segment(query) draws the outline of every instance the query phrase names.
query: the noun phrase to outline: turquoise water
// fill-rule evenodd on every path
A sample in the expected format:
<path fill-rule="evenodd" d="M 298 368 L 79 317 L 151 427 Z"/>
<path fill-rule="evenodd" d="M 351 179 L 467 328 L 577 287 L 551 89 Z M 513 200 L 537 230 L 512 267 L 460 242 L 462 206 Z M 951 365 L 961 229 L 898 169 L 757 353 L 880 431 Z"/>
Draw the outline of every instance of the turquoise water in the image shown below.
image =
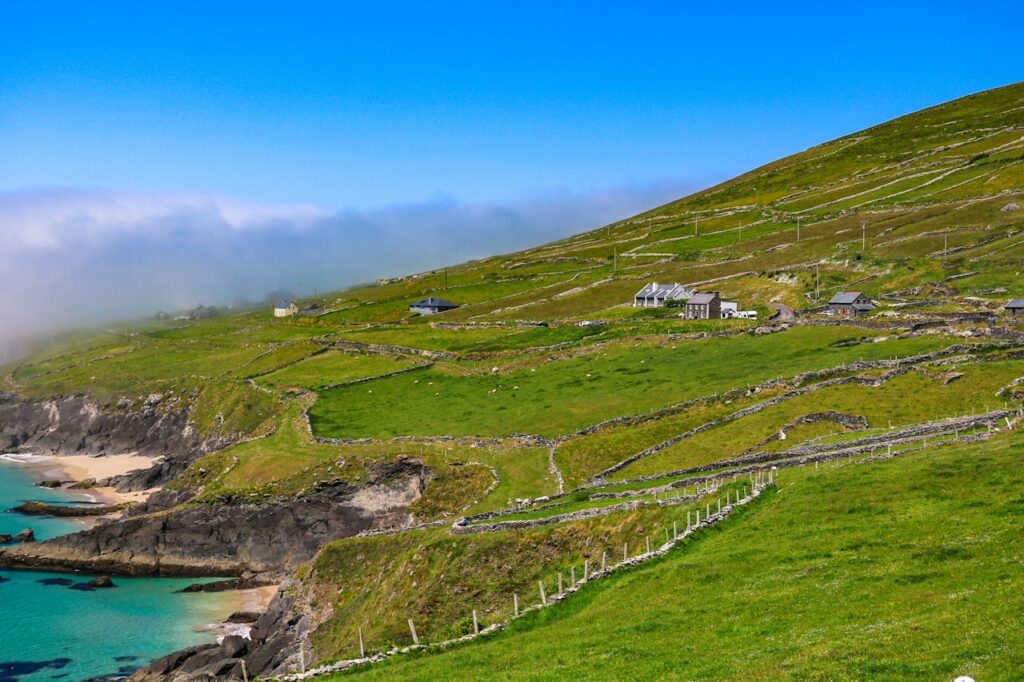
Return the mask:
<path fill-rule="evenodd" d="M 91 575 L 0 570 L 0 682 L 56 680 L 72 681 L 127 673 L 151 659 L 194 644 L 213 640 L 214 634 L 196 628 L 225 619 L 231 606 L 220 594 L 175 594 L 194 579 L 114 578 L 115 589 L 84 591 L 71 587 L 96 577 Z M 86 498 L 34 487 L 38 470 L 0 459 L 0 510 L 6 510 L 28 499 L 63 502 Z M 80 529 L 75 520 L 27 517 L 4 511 L 0 513 L 0 534 L 15 534 L 25 527 L 33 527 L 39 540 Z M 41 583 L 55 580 L 73 585 Z"/>

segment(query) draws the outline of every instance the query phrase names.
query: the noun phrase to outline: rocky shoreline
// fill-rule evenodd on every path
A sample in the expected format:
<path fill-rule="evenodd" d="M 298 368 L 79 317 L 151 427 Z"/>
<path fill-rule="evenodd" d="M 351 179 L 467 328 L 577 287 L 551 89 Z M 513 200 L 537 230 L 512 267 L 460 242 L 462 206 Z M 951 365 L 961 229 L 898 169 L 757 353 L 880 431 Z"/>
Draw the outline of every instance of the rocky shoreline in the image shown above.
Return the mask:
<path fill-rule="evenodd" d="M 22 506 L 21 512 L 70 516 L 92 516 L 110 511 L 120 514 L 115 518 L 101 518 L 90 529 L 48 540 L 0 547 L 0 567 L 129 576 L 229 578 L 219 584 L 195 587 L 196 591 L 249 589 L 280 584 L 300 562 L 310 559 L 324 543 L 364 532 L 405 525 L 409 506 L 420 497 L 431 472 L 417 460 L 403 459 L 370 467 L 364 481 L 354 484 L 337 480 L 306 493 L 251 505 L 232 500 L 197 500 L 192 489 L 163 489 L 126 508 L 116 505 L 61 506 L 35 502 Z M 140 411 L 105 411 L 79 395 L 47 401 L 32 401 L 0 393 L 0 450 L 52 456 L 139 454 L 160 459 L 149 467 L 93 483 L 128 491 L 148 490 L 167 482 L 197 457 L 226 444 L 202 442 L 192 429 L 185 414 L 148 405 Z M 252 625 L 235 623 L 226 633 L 249 629 L 250 640 L 236 634 L 223 634 L 220 643 L 194 647 L 157 660 L 136 673 L 136 680 L 165 679 L 207 666 L 237 665 L 244 656 L 250 676 L 269 675 L 294 654 L 297 621 L 285 589 L 278 591 Z"/>

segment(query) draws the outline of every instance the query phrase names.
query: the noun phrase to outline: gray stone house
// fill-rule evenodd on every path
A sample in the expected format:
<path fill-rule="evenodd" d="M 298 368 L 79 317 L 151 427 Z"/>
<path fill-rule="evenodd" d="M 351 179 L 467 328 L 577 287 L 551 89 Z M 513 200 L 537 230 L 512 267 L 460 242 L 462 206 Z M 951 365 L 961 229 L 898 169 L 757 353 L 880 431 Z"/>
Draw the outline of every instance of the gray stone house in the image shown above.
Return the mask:
<path fill-rule="evenodd" d="M 832 314 L 836 315 L 853 317 L 868 312 L 876 307 L 874 303 L 865 295 L 861 292 L 857 291 L 846 291 L 835 294 L 829 301 L 828 307 Z"/>
<path fill-rule="evenodd" d="M 687 301 L 684 314 L 685 319 L 721 319 L 721 300 L 717 291 L 709 293 L 694 293 Z"/>
<path fill-rule="evenodd" d="M 1015 319 L 1019 316 L 1024 318 L 1024 299 L 1012 299 L 1004 308 L 1007 314 Z"/>

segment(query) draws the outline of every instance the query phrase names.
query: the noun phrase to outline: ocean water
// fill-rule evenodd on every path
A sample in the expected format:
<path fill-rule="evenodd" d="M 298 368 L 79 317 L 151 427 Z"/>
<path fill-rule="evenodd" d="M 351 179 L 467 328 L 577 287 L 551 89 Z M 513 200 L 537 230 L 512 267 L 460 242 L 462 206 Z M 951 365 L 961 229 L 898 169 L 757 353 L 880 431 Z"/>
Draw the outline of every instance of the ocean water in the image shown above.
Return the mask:
<path fill-rule="evenodd" d="M 113 578 L 117 588 L 86 591 L 80 585 L 96 576 L 80 573 L 54 573 L 0 570 L 0 682 L 36 682 L 44 680 L 82 680 L 105 676 L 124 676 L 152 659 L 184 647 L 214 640 L 214 634 L 203 626 L 223 620 L 231 609 L 231 601 L 220 594 L 176 594 L 195 579 Z M 30 499 L 72 503 L 87 499 L 83 494 L 74 495 L 35 487 L 40 468 L 0 456 L 0 534 L 15 534 L 30 526 L 40 540 L 80 529 L 79 522 L 67 519 L 28 517 L 8 512 L 10 508 Z"/>

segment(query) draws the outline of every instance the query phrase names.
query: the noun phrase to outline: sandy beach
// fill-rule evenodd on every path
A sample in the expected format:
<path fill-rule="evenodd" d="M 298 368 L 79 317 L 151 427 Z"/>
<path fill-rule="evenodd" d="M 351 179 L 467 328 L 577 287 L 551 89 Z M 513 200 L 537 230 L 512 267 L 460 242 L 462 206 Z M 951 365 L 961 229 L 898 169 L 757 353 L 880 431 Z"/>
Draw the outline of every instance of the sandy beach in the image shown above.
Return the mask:
<path fill-rule="evenodd" d="M 263 612 L 278 590 L 279 585 L 271 585 L 262 587 L 237 590 L 231 590 L 220 593 L 224 600 L 218 600 L 213 618 L 226 618 L 235 612 Z M 214 632 L 219 642 L 226 635 L 237 635 L 248 636 L 252 624 L 245 624 L 222 622 L 197 623 L 196 629 Z"/>
<path fill-rule="evenodd" d="M 131 454 L 98 456 L 74 455 L 51 458 L 50 463 L 59 466 L 67 478 L 76 482 L 90 479 L 99 480 L 152 466 L 157 460 L 153 458 Z M 96 497 L 98 501 L 114 504 L 143 501 L 157 489 L 126 493 L 119 492 L 110 487 L 89 488 L 88 492 Z"/>
<path fill-rule="evenodd" d="M 40 479 L 80 482 L 86 480 L 99 480 L 150 467 L 158 460 L 153 458 L 131 454 L 98 456 L 82 455 L 55 456 L 49 455 L 4 455 L 9 459 L 37 471 Z M 95 498 L 96 502 L 108 504 L 118 504 L 126 502 L 141 502 L 150 496 L 158 488 L 128 493 L 119 492 L 110 487 L 88 488 L 81 491 Z"/>

